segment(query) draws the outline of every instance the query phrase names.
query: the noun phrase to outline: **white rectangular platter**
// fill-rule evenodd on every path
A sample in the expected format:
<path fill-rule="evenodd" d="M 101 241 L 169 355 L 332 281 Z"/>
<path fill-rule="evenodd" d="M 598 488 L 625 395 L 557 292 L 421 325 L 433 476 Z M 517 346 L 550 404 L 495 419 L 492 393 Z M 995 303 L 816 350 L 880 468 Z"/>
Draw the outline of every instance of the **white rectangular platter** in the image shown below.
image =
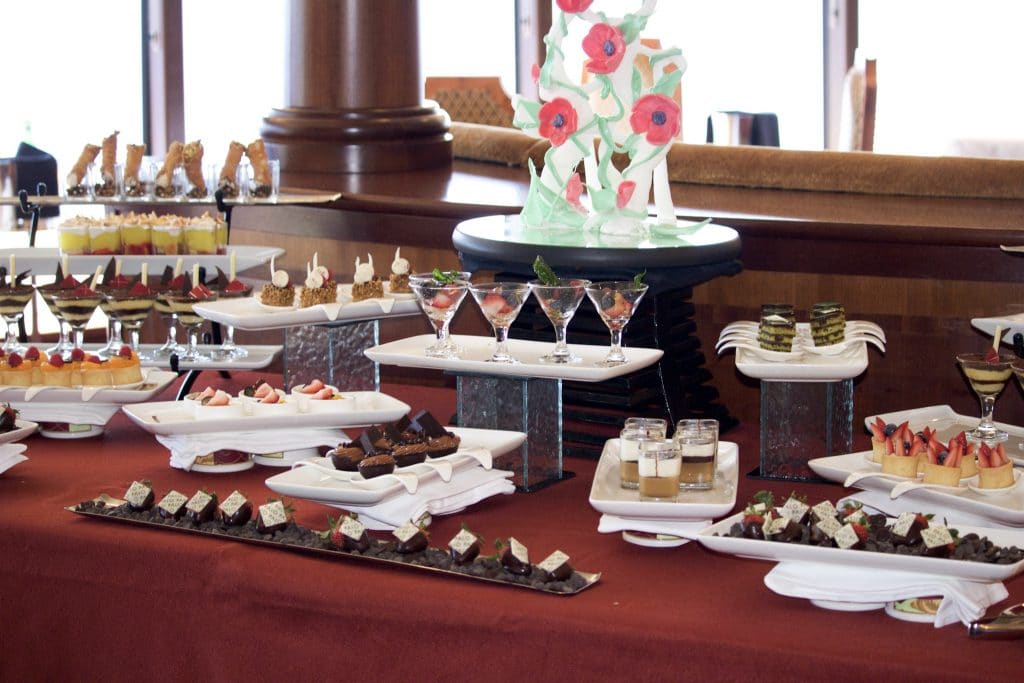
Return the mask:
<path fill-rule="evenodd" d="M 494 351 L 495 343 L 492 337 L 453 335 L 452 340 L 464 349 L 460 359 L 433 358 L 426 356 L 425 349 L 435 341 L 434 335 L 420 335 L 386 343 L 366 350 L 365 355 L 376 362 L 392 365 L 447 370 L 452 372 L 495 376 L 559 379 L 595 382 L 608 380 L 652 365 L 661 359 L 663 350 L 643 348 L 623 348 L 627 363 L 611 367 L 602 367 L 595 364 L 608 354 L 608 346 L 584 345 L 568 345 L 572 352 L 582 358 L 581 362 L 573 364 L 549 364 L 538 362 L 538 358 L 550 352 L 555 343 L 511 339 L 509 343 L 512 356 L 521 362 L 514 364 L 486 362 Z"/>
<path fill-rule="evenodd" d="M 144 379 L 140 385 L 129 387 L 106 387 L 92 386 L 81 388 L 68 388 L 38 385 L 30 387 L 0 386 L 0 401 L 16 403 L 85 403 L 117 405 L 142 402 L 150 400 L 177 378 L 177 373 L 153 369 L 143 370 Z"/>
<path fill-rule="evenodd" d="M 305 499 L 329 505 L 345 505 L 364 506 L 375 505 L 387 498 L 401 494 L 407 489 L 393 477 L 379 477 L 367 480 L 357 474 L 334 470 L 333 474 L 316 467 L 298 466 L 268 478 L 265 483 L 272 490 L 282 495 Z M 461 472 L 479 466 L 479 462 L 473 457 L 466 454 L 466 449 L 481 448 L 489 450 L 493 456 L 500 455 L 519 447 L 527 436 L 521 432 L 452 427 L 446 428 L 461 437 L 460 450 L 448 456 L 431 459 L 426 463 L 396 469 L 396 472 L 415 474 L 421 484 L 439 477 L 438 470 L 428 462 L 446 462 L 451 464 L 454 478 Z M 325 462 L 320 467 L 333 468 L 329 458 L 318 458 L 314 460 Z"/>
<path fill-rule="evenodd" d="M 745 375 L 752 378 L 770 381 L 786 381 L 827 382 L 855 378 L 868 368 L 868 356 L 865 342 L 851 343 L 845 351 L 836 355 L 812 354 L 799 354 L 788 360 L 766 360 L 753 351 L 741 347 L 736 347 L 736 368 Z"/>
<path fill-rule="evenodd" d="M 195 264 L 203 267 L 212 275 L 218 266 L 227 273 L 230 256 L 225 255 L 122 255 L 112 256 L 122 261 L 122 271 L 130 276 L 141 272 L 141 263 L 147 263 L 150 275 L 158 275 L 167 266 L 175 267 L 178 258 L 183 259 L 183 272 L 190 272 Z M 62 258 L 58 248 L 38 246 L 8 249 L 4 252 L 14 254 L 19 272 L 29 268 L 35 276 L 53 275 Z M 242 271 L 268 263 L 271 258 L 284 254 L 286 250 L 279 248 L 241 245 L 228 247 L 236 255 L 236 270 Z M 107 267 L 112 255 L 75 255 L 68 258 L 69 271 L 77 275 L 92 275 L 98 266 Z"/>
<path fill-rule="evenodd" d="M 900 497 L 930 505 L 928 511 L 938 508 L 956 510 L 986 518 L 1006 525 L 1024 527 L 1024 485 L 1019 484 L 1010 491 L 996 495 L 979 494 L 967 486 L 956 488 L 915 488 Z M 821 477 L 843 484 L 851 473 L 868 470 L 877 470 L 880 475 L 861 478 L 855 484 L 856 488 L 887 493 L 906 479 L 881 474 L 881 468 L 867 464 L 868 451 L 813 459 L 808 461 L 808 466 Z"/>
<path fill-rule="evenodd" d="M 396 420 L 408 413 L 410 408 L 407 404 L 381 392 L 344 392 L 356 398 L 355 408 L 330 412 L 284 412 L 279 415 L 240 416 L 217 419 L 196 420 L 183 401 L 154 402 L 124 406 L 123 410 L 129 418 L 144 430 L 155 435 L 179 435 L 250 431 L 276 429 L 343 427 L 365 426 Z"/>
<path fill-rule="evenodd" d="M 979 416 L 962 415 L 957 413 L 948 405 L 935 405 L 922 408 L 887 413 L 865 418 L 865 427 L 869 429 L 869 425 L 879 418 L 886 423 L 900 424 L 907 420 L 912 431 L 917 432 L 927 426 L 936 431 L 938 439 L 947 442 L 961 431 L 970 431 L 979 423 Z M 1024 466 L 1024 428 L 1009 424 L 996 422 L 995 424 L 1008 433 L 1011 437 L 1003 444 L 1006 455 L 1018 466 Z"/>
<path fill-rule="evenodd" d="M 1001 581 L 1012 577 L 1024 570 L 1024 561 L 1011 564 L 995 564 L 939 558 L 893 554 L 794 544 L 715 535 L 728 533 L 731 526 L 742 519 L 744 513 L 737 513 L 710 526 L 700 532 L 696 539 L 704 546 L 712 550 L 742 557 L 772 561 L 795 561 L 910 572 L 985 582 Z M 979 528 L 962 525 L 955 526 L 962 533 L 974 532 L 988 537 L 998 545 L 1024 547 L 1024 531 L 1013 529 Z"/>
<path fill-rule="evenodd" d="M 325 304 L 304 308 L 288 308 L 276 310 L 261 305 L 258 299 L 260 286 L 255 287 L 255 297 L 219 300 L 195 306 L 195 311 L 209 320 L 240 329 L 252 331 L 284 328 L 312 324 L 344 323 L 421 314 L 419 304 L 409 295 L 399 294 L 393 295 L 387 294 L 381 299 L 371 299 L 358 302 L 351 301 L 349 285 L 339 285 L 339 303 Z"/>
<path fill-rule="evenodd" d="M 589 499 L 591 506 L 599 512 L 628 518 L 678 521 L 703 520 L 719 517 L 730 512 L 735 504 L 738 472 L 738 446 L 734 442 L 719 441 L 718 466 L 714 488 L 708 491 L 693 491 L 681 492 L 676 502 L 641 501 L 637 490 L 624 489 L 620 486 L 619 467 L 619 438 L 607 440 L 601 455 L 594 477 Z"/>

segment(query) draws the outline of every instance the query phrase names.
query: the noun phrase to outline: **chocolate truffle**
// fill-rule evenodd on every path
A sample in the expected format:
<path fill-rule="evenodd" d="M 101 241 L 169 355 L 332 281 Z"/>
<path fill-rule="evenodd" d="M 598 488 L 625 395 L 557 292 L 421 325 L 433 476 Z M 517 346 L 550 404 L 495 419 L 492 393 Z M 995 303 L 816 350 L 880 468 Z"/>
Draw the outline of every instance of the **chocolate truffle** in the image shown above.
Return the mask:
<path fill-rule="evenodd" d="M 287 526 L 288 520 L 288 512 L 282 501 L 278 500 L 269 502 L 260 506 L 256 521 L 257 531 L 263 534 L 268 534 L 282 530 Z"/>
<path fill-rule="evenodd" d="M 217 509 L 218 500 L 216 494 L 211 494 L 205 491 L 200 490 L 195 493 L 185 506 L 185 515 L 187 519 L 195 524 L 200 524 L 212 520 Z"/>
<path fill-rule="evenodd" d="M 448 545 L 452 560 L 457 564 L 463 564 L 468 563 L 475 559 L 479 554 L 480 550 L 480 542 L 476 535 L 467 529 L 462 529 L 456 536 L 452 538 Z"/>
<path fill-rule="evenodd" d="M 397 541 L 395 548 L 397 552 L 404 554 L 408 554 L 421 551 L 426 549 L 428 545 L 428 538 L 423 529 L 411 522 L 407 522 L 392 532 Z"/>
<path fill-rule="evenodd" d="M 228 526 L 241 526 L 247 523 L 251 519 L 252 513 L 252 504 L 239 491 L 235 490 L 225 500 L 221 502 L 219 509 L 219 516 L 222 523 Z"/>
<path fill-rule="evenodd" d="M 159 515 L 162 517 L 170 519 L 179 519 L 184 513 L 185 506 L 188 501 L 188 497 L 176 491 L 172 490 L 163 497 L 157 506 Z"/>

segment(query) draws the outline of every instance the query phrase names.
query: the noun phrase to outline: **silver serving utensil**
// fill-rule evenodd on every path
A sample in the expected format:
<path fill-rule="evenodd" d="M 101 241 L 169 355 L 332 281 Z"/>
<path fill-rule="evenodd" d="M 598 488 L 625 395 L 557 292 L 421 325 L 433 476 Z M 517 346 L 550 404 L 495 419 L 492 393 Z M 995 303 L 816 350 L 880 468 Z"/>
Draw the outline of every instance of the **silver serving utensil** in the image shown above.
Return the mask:
<path fill-rule="evenodd" d="M 993 617 L 985 617 L 973 622 L 968 625 L 969 636 L 973 638 L 998 639 L 1015 639 L 1024 638 L 1024 604 L 1019 604 L 1010 607 Z"/>

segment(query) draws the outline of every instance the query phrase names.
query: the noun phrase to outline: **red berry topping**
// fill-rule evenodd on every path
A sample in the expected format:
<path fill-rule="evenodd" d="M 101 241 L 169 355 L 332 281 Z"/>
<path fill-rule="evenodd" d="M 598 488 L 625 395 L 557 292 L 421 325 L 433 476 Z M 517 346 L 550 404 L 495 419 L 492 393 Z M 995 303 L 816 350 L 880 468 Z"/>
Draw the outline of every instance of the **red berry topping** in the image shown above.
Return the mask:
<path fill-rule="evenodd" d="M 85 359 L 89 362 L 98 364 L 102 363 L 102 359 L 98 356 L 94 354 L 88 354 Z"/>
<path fill-rule="evenodd" d="M 80 284 L 76 278 L 72 275 L 67 275 L 60 281 L 59 285 L 59 289 L 73 289 Z"/>
<path fill-rule="evenodd" d="M 984 361 L 988 363 L 996 363 L 1000 362 L 1000 358 L 999 353 L 995 348 L 991 347 L 984 353 Z"/>
<path fill-rule="evenodd" d="M 247 286 L 242 282 L 236 279 L 231 281 L 225 286 L 224 291 L 231 293 L 239 292 L 243 292 L 247 290 Z"/>
<path fill-rule="evenodd" d="M 133 355 L 131 347 L 124 345 L 119 350 L 118 355 L 123 358 L 131 359 Z"/>
<path fill-rule="evenodd" d="M 23 363 L 23 359 L 21 355 L 13 351 L 8 357 L 8 366 L 12 368 L 17 368 Z"/>
<path fill-rule="evenodd" d="M 79 362 L 85 359 L 85 353 L 83 349 L 77 347 L 72 349 L 70 356 L 71 360 L 74 361 Z"/>
<path fill-rule="evenodd" d="M 24 360 L 35 361 L 40 358 L 40 353 L 37 347 L 31 345 L 26 351 L 24 355 Z"/>
<path fill-rule="evenodd" d="M 152 290 L 144 283 L 140 281 L 131 286 L 129 293 L 132 296 L 145 296 L 151 294 Z"/>
<path fill-rule="evenodd" d="M 63 367 L 64 363 L 63 357 L 59 353 L 55 353 L 50 356 L 49 361 L 50 365 L 59 368 Z"/>

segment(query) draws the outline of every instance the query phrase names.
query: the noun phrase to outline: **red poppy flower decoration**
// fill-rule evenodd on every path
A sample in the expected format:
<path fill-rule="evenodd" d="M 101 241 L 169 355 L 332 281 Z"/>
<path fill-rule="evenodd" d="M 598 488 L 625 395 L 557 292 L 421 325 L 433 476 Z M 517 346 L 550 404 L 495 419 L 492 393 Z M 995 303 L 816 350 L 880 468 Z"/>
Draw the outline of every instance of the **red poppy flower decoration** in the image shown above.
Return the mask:
<path fill-rule="evenodd" d="M 599 23 L 594 25 L 582 41 L 582 47 L 589 59 L 586 65 L 587 70 L 596 74 L 605 74 L 614 72 L 622 60 L 625 49 L 625 42 L 621 31 L 617 28 L 608 24 Z"/>
<path fill-rule="evenodd" d="M 572 174 L 566 185 L 565 192 L 565 199 L 569 204 L 578 209 L 584 208 L 580 200 L 584 187 L 578 172 Z"/>
<path fill-rule="evenodd" d="M 555 98 L 541 107 L 539 113 L 539 134 L 549 139 L 554 146 L 559 146 L 565 142 L 568 136 L 576 132 L 578 125 L 577 113 L 569 101 L 563 98 Z"/>
<path fill-rule="evenodd" d="M 574 13 L 585 11 L 592 4 L 593 0 L 556 0 L 558 6 L 563 12 Z"/>
<path fill-rule="evenodd" d="M 629 202 L 636 188 L 636 183 L 633 181 L 624 181 L 618 185 L 617 191 L 616 204 L 618 209 L 624 208 Z"/>
<path fill-rule="evenodd" d="M 651 94 L 639 98 L 634 104 L 630 119 L 631 128 L 636 133 L 644 133 L 648 143 L 659 145 L 667 143 L 679 133 L 681 122 L 681 115 L 679 106 L 671 98 L 658 94 Z"/>
<path fill-rule="evenodd" d="M 537 83 L 539 80 L 541 70 L 539 65 L 535 63 L 531 67 L 531 78 L 534 83 Z"/>

